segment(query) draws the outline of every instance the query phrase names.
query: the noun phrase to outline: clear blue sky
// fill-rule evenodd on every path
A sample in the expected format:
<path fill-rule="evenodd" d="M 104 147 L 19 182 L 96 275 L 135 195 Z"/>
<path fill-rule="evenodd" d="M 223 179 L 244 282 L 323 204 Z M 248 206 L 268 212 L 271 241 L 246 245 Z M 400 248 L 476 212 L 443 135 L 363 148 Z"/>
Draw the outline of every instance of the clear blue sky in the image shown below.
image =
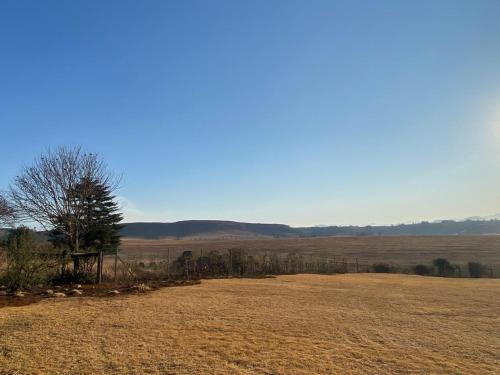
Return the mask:
<path fill-rule="evenodd" d="M 186 219 L 227 219 L 258 222 L 279 222 L 294 225 L 393 223 L 500 213 L 500 1 L 221 1 L 0 1 L 0 188 L 7 186 L 19 169 L 47 147 L 65 144 L 82 144 L 87 150 L 99 152 L 114 170 L 124 175 L 120 194 L 128 220 L 171 221 Z"/>

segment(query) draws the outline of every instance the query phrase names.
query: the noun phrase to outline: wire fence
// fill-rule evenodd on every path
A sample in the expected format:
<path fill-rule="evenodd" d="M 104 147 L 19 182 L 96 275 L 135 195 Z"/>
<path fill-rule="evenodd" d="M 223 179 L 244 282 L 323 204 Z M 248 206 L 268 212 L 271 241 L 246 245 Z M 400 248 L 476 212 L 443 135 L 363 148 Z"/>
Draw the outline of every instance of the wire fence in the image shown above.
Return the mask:
<path fill-rule="evenodd" d="M 301 273 L 320 274 L 369 273 L 375 272 L 382 273 L 396 273 L 413 274 L 417 273 L 414 265 L 391 263 L 371 263 L 361 262 L 356 258 L 329 256 L 321 256 L 297 252 L 289 253 L 278 253 L 270 251 L 253 254 L 241 249 L 229 249 L 225 251 L 207 250 L 202 249 L 192 250 L 181 250 L 171 251 L 167 248 L 161 256 L 140 257 L 136 258 L 119 255 L 105 256 L 104 269 L 105 276 L 109 279 L 128 278 L 142 279 L 159 277 L 192 279 L 201 278 L 230 277 L 254 277 L 270 275 L 295 274 Z M 453 264 L 444 276 L 462 278 L 471 277 L 468 264 Z M 500 265 L 481 265 L 481 277 L 500 278 Z M 428 275 L 440 276 L 439 271 L 430 261 L 427 267 Z"/>

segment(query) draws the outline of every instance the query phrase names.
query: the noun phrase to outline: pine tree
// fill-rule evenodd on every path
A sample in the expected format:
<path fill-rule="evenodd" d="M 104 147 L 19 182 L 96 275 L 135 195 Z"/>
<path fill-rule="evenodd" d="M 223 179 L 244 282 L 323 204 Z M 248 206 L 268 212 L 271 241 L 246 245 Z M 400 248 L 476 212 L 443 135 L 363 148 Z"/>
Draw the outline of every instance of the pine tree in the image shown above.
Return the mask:
<path fill-rule="evenodd" d="M 88 249 L 92 248 L 107 253 L 115 253 L 118 249 L 120 242 L 120 236 L 119 231 L 123 227 L 119 224 L 123 218 L 116 201 L 109 187 L 95 182 L 89 182 L 94 184 L 93 194 L 86 198 L 83 205 L 85 212 L 82 227 L 84 228 L 82 235 L 81 247 Z"/>

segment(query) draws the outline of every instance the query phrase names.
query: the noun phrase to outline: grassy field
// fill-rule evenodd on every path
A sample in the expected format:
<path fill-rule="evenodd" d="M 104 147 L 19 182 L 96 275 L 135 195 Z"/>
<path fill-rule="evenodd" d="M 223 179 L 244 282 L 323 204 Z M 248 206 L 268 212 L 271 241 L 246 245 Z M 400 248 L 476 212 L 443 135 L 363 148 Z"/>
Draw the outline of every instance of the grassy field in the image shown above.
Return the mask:
<path fill-rule="evenodd" d="M 444 257 L 455 263 L 464 264 L 470 261 L 478 261 L 490 265 L 500 266 L 500 236 L 424 236 L 414 237 L 407 236 L 403 237 L 328 237 L 239 240 L 199 240 L 193 239 L 175 240 L 171 239 L 153 240 L 127 238 L 123 240 L 121 251 L 124 257 L 145 260 L 158 258 L 165 259 L 168 248 L 173 256 L 177 256 L 184 250 L 204 251 L 215 250 L 224 251 L 232 247 L 242 248 L 253 254 L 277 252 L 281 253 L 298 252 L 305 254 L 335 257 L 340 260 L 344 257 L 351 262 L 358 258 L 359 262 L 370 264 L 377 262 L 385 262 L 406 265 L 414 265 L 420 263 L 429 263 L 437 257 Z"/>
<path fill-rule="evenodd" d="M 331 276 L 309 275 L 283 276 L 273 279 L 239 279 L 207 280 L 196 286 L 177 288 L 166 288 L 143 295 L 134 295 L 105 298 L 75 298 L 59 300 L 45 300 L 34 305 L 0 308 L 0 374 L 321 374 L 341 373 L 394 374 L 500 374 L 500 280 L 482 279 L 450 279 L 397 275 L 349 274 Z"/>

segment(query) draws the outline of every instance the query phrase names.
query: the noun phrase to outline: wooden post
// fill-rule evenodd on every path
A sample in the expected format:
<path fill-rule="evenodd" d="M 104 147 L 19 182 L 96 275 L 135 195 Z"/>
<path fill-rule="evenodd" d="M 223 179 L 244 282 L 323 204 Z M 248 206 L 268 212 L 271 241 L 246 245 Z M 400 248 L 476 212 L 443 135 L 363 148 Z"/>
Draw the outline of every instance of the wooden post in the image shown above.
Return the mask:
<path fill-rule="evenodd" d="M 117 249 L 115 253 L 114 266 L 114 276 L 113 281 L 116 282 L 117 269 L 118 255 L 118 251 Z"/>
<path fill-rule="evenodd" d="M 80 265 L 79 259 L 78 257 L 74 257 L 73 263 L 74 263 L 73 271 L 74 275 L 77 275 L 79 273 Z"/>
<path fill-rule="evenodd" d="M 167 248 L 167 276 L 169 280 L 170 278 L 170 248 Z"/>
<path fill-rule="evenodd" d="M 200 261 L 199 268 L 197 265 L 196 269 L 198 274 L 198 279 L 201 279 L 201 273 L 203 270 L 203 248 L 200 248 L 200 258 L 198 260 Z M 196 261 L 195 265 L 197 263 Z M 201 267 L 201 271 L 200 269 Z"/>
<path fill-rule="evenodd" d="M 98 255 L 97 274 L 97 282 L 99 285 L 102 281 L 103 260 L 103 254 L 102 250 L 100 250 Z"/>

